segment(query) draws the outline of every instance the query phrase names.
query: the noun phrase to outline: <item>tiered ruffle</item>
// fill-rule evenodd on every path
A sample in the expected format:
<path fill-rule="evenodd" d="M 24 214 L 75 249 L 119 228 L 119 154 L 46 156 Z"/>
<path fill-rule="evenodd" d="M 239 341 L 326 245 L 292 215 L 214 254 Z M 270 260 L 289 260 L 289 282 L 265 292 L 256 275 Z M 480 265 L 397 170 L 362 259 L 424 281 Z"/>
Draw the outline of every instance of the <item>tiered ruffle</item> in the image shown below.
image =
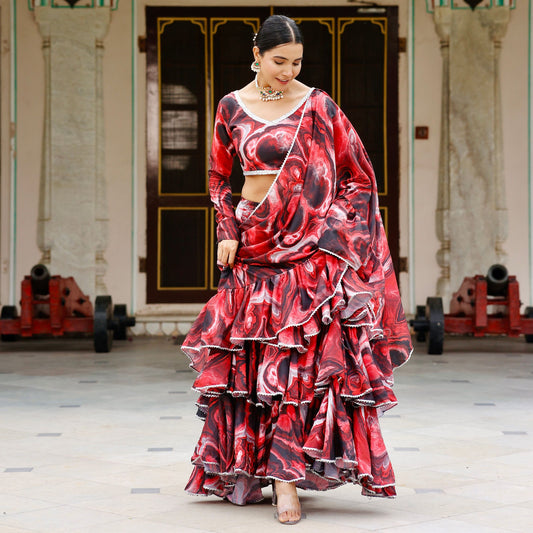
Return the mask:
<path fill-rule="evenodd" d="M 380 272 L 355 271 L 335 256 L 318 251 L 307 261 L 277 269 L 236 266 L 221 282 L 218 293 L 210 300 L 193 326 L 182 347 L 191 360 L 191 366 L 199 372 L 193 387 L 200 392 L 198 408 L 206 423 L 193 456 L 194 469 L 186 489 L 195 494 L 216 494 L 241 505 L 262 499 L 260 488 L 271 479 L 294 481 L 303 489 L 327 490 L 348 482 L 361 484 L 365 495 L 394 497 L 394 475 L 380 431 L 377 413 L 397 404 L 392 388 L 392 369 L 407 360 L 410 349 L 407 326 L 393 328 L 384 313 L 386 287 Z M 405 322 L 402 314 L 396 317 L 399 322 Z"/>

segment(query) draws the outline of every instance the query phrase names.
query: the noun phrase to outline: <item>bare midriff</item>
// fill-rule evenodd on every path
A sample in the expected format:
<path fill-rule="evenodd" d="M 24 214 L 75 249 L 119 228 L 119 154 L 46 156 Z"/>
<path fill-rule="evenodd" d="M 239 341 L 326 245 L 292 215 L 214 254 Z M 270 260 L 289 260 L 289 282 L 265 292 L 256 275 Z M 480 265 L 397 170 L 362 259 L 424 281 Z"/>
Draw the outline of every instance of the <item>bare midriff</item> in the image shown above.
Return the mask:
<path fill-rule="evenodd" d="M 265 175 L 254 175 L 245 177 L 245 182 L 242 189 L 241 194 L 244 199 L 258 203 L 261 202 L 268 192 L 269 189 L 276 178 L 276 174 L 267 174 Z"/>

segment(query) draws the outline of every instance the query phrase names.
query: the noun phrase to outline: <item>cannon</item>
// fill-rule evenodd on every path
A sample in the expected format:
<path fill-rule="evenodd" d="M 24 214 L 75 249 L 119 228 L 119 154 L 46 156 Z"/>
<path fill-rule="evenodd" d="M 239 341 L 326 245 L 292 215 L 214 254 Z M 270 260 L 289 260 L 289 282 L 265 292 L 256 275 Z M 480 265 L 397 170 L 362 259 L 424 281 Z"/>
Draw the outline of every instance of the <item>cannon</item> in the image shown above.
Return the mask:
<path fill-rule="evenodd" d="M 442 354 L 445 333 L 481 337 L 493 334 L 514 337 L 524 334 L 526 342 L 533 343 L 533 307 L 526 307 L 524 315 L 520 314 L 519 284 L 515 276 L 510 276 L 506 267 L 500 264 L 494 264 L 488 270 L 486 276 L 465 277 L 458 291 L 453 294 L 450 304 L 450 312 L 444 315 L 441 297 L 428 297 L 425 306 L 417 306 L 415 318 L 410 323 L 419 342 L 427 342 L 427 350 L 429 354 Z M 490 306 L 492 313 L 487 312 Z"/>
<path fill-rule="evenodd" d="M 72 277 L 51 276 L 45 265 L 37 264 L 32 268 L 29 276 L 25 276 L 21 284 L 21 312 L 19 318 L 16 306 L 3 306 L 1 310 L 0 323 L 0 337 L 3 342 L 12 342 L 21 337 L 31 337 L 35 335 L 49 335 L 57 337 L 70 333 L 78 333 L 93 334 L 95 352 L 110 352 L 113 339 L 121 340 L 126 338 L 127 328 L 135 325 L 135 317 L 128 316 L 125 305 L 121 304 L 113 305 L 111 295 L 100 295 L 95 298 L 94 310 L 88 296 L 83 293 Z"/>

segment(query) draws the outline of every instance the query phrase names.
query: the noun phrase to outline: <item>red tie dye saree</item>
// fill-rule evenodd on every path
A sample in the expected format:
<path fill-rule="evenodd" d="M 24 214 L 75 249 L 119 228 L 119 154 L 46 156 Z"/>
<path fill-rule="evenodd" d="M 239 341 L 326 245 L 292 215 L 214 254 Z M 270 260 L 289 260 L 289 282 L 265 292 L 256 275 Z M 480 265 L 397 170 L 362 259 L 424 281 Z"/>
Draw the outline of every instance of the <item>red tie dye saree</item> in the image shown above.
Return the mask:
<path fill-rule="evenodd" d="M 194 468 L 186 490 L 196 494 L 215 494 L 241 505 L 262 499 L 260 488 L 273 479 L 295 481 L 299 488 L 325 490 L 347 483 L 360 483 L 365 495 L 389 497 L 395 495 L 394 474 L 380 431 L 378 413 L 395 405 L 392 370 L 409 359 L 411 344 L 379 211 L 376 183 L 369 159 L 354 127 L 326 93 L 314 89 L 301 110 L 293 144 L 276 179 L 263 201 L 235 218 L 240 242 L 235 268 L 223 270 L 218 292 L 206 305 L 181 346 L 199 373 L 193 387 L 201 393 L 198 406 L 205 423 L 192 459 Z M 221 182 L 213 178 L 211 192 L 216 205 L 223 192 L 217 188 Z M 227 122 L 237 103 L 218 106 Z"/>

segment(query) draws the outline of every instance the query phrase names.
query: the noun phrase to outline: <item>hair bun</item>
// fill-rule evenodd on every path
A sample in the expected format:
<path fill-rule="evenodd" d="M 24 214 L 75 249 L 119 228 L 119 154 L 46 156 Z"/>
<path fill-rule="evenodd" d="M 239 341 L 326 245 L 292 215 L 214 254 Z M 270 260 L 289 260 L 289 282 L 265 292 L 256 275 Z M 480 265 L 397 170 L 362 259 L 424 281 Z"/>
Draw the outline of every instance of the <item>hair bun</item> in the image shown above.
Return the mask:
<path fill-rule="evenodd" d="M 304 44 L 300 30 L 294 20 L 286 16 L 274 14 L 268 17 L 263 23 L 254 37 L 253 44 L 258 47 L 261 55 L 266 51 L 274 48 L 277 46 L 290 43 L 295 43 Z"/>

